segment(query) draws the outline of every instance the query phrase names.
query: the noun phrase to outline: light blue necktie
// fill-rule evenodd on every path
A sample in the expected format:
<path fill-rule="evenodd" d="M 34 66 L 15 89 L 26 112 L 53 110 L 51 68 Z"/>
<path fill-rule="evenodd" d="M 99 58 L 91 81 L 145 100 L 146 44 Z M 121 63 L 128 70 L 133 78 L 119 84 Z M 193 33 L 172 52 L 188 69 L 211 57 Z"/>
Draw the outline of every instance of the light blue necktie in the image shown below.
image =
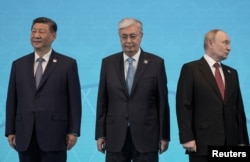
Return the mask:
<path fill-rule="evenodd" d="M 126 81 L 127 87 L 129 94 L 131 93 L 131 90 L 133 82 L 134 74 L 133 63 L 134 59 L 130 57 L 127 59 L 127 60 L 129 64 L 128 66 L 127 75 Z"/>
<path fill-rule="evenodd" d="M 38 64 L 35 75 L 36 85 L 37 89 L 40 83 L 41 78 L 42 78 L 43 73 L 42 62 L 45 60 L 43 58 L 39 58 L 35 61 L 39 63 Z"/>

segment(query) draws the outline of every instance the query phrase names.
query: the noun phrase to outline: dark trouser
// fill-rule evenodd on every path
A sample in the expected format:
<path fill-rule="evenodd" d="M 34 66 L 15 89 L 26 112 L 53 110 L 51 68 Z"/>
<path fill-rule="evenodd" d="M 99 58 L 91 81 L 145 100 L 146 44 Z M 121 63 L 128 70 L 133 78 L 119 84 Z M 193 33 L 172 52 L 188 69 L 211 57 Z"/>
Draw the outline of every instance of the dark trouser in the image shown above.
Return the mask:
<path fill-rule="evenodd" d="M 127 135 L 125 143 L 121 152 L 114 153 L 112 152 L 107 152 L 106 155 L 106 162 L 131 162 L 132 159 L 133 161 L 134 162 L 158 162 L 158 152 L 141 153 L 138 151 L 136 149 L 133 143 L 130 132 L 130 130 L 128 127 Z"/>
<path fill-rule="evenodd" d="M 208 162 L 208 157 L 206 156 L 201 156 L 189 155 L 189 162 Z"/>
<path fill-rule="evenodd" d="M 66 162 L 67 157 L 67 153 L 65 149 L 65 151 L 51 151 L 49 152 L 41 150 L 38 144 L 36 137 L 35 131 L 34 130 L 32 137 L 29 148 L 26 151 L 22 152 L 18 152 L 19 156 L 19 158 L 20 162 Z"/>

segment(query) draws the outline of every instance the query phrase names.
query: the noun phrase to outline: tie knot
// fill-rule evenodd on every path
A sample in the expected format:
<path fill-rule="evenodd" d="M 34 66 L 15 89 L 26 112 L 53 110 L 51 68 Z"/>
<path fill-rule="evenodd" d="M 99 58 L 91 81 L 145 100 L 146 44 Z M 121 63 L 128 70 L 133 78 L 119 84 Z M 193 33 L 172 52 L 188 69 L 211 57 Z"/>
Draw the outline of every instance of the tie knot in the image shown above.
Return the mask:
<path fill-rule="evenodd" d="M 40 63 L 41 63 L 45 60 L 41 57 L 36 60 L 36 61 Z"/>
<path fill-rule="evenodd" d="M 127 60 L 129 64 L 133 63 L 134 59 L 131 57 L 130 56 Z"/>
<path fill-rule="evenodd" d="M 220 64 L 219 63 L 215 63 L 213 66 L 216 68 L 219 68 L 220 66 Z"/>

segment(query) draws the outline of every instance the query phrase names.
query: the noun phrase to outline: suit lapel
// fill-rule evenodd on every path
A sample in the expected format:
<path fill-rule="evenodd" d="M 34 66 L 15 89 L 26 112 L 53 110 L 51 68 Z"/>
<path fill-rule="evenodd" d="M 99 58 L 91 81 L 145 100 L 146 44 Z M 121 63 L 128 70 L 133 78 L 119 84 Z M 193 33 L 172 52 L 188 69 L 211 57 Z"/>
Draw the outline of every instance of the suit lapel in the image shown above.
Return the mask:
<path fill-rule="evenodd" d="M 40 84 L 38 88 L 38 89 L 43 85 L 51 73 L 56 66 L 58 61 L 60 60 L 58 60 L 58 56 L 53 50 L 49 59 L 49 61 L 44 72 L 40 82 Z"/>
<path fill-rule="evenodd" d="M 222 64 L 221 65 L 223 70 L 225 81 L 225 90 L 224 101 L 226 101 L 228 97 L 231 92 L 232 87 L 233 83 L 232 82 L 234 79 L 231 78 L 232 74 L 231 76 L 231 70 L 227 68 L 227 67 Z"/>
<path fill-rule="evenodd" d="M 140 79 L 144 72 L 147 66 L 150 62 L 150 60 L 145 53 L 141 50 L 141 52 L 138 62 L 139 60 L 137 67 L 131 91 L 131 95 L 133 95 L 134 91 L 139 79 Z M 117 57 L 116 61 L 112 62 L 114 63 L 114 68 L 115 68 L 120 81 L 123 86 L 125 92 L 127 96 L 129 96 L 126 84 L 125 75 L 124 62 L 123 53 L 121 52 Z"/>
<path fill-rule="evenodd" d="M 34 91 L 36 90 L 36 86 L 34 72 L 34 63 L 35 59 L 34 57 L 34 53 L 31 53 L 29 59 L 28 57 L 27 67 L 27 71 L 26 69 L 27 73 L 27 78 L 28 76 L 29 80 L 31 87 Z"/>
<path fill-rule="evenodd" d="M 118 57 L 113 61 L 114 67 L 115 71 L 116 70 L 119 80 L 123 86 L 124 91 L 128 96 L 128 93 L 125 79 L 124 63 L 123 54 L 122 52 L 116 56 Z"/>
<path fill-rule="evenodd" d="M 214 76 L 211 70 L 211 69 L 208 64 L 204 58 L 202 58 L 199 62 L 199 67 L 201 72 L 208 82 L 208 83 L 212 88 L 218 96 L 219 97 L 222 99 L 222 96 L 221 95 L 218 87 Z"/>
<path fill-rule="evenodd" d="M 147 56 L 142 50 L 141 52 L 138 62 L 139 60 L 137 67 L 136 73 L 135 73 L 133 85 L 131 90 L 131 94 L 133 94 L 134 91 L 136 86 L 137 85 L 139 80 L 142 76 L 145 70 L 150 62 L 149 58 L 147 58 Z"/>

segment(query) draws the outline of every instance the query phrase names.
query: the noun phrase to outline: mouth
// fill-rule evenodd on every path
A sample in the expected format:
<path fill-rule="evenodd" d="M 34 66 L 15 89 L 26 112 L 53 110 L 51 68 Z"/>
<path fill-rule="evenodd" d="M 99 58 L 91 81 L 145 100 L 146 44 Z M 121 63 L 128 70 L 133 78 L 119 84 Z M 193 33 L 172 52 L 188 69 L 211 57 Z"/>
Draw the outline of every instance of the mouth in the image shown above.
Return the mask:
<path fill-rule="evenodd" d="M 38 44 L 42 42 L 41 40 L 32 40 L 33 45 L 34 44 Z"/>
<path fill-rule="evenodd" d="M 124 47 L 130 49 L 134 47 L 134 46 L 129 45 L 131 46 L 127 45 Z"/>

